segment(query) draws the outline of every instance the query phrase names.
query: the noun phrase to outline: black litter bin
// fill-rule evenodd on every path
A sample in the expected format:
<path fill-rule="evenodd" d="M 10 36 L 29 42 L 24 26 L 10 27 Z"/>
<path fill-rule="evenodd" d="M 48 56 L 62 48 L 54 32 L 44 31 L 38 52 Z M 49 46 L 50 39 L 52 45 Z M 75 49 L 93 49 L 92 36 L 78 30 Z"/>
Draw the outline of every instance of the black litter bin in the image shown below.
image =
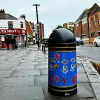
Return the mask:
<path fill-rule="evenodd" d="M 48 90 L 51 94 L 61 96 L 69 96 L 74 94 L 77 93 L 77 67 L 76 50 L 76 39 L 71 31 L 68 30 L 63 28 L 62 28 L 55 30 L 50 36 L 48 40 Z"/>

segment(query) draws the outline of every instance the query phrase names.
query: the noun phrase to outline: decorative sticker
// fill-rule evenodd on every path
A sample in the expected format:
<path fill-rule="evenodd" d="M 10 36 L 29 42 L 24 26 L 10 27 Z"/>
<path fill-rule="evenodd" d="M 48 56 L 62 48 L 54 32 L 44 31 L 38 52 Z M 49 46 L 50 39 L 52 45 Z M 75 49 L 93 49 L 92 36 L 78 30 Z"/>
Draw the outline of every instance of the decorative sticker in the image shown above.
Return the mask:
<path fill-rule="evenodd" d="M 58 60 L 60 55 L 57 54 L 57 52 L 54 56 L 56 60 Z"/>
<path fill-rule="evenodd" d="M 65 78 L 61 78 L 63 83 L 64 86 L 66 82 L 66 79 Z"/>
<path fill-rule="evenodd" d="M 50 62 L 53 62 L 53 58 L 50 58 Z"/>
<path fill-rule="evenodd" d="M 49 69 L 51 72 L 53 69 L 53 68 L 52 64 L 50 64 Z"/>
<path fill-rule="evenodd" d="M 75 77 L 74 76 L 72 77 L 72 81 L 75 85 Z"/>
<path fill-rule="evenodd" d="M 53 66 L 53 70 L 54 69 L 56 68 L 58 71 L 57 67 L 58 69 L 59 65 L 58 66 L 57 64 Z"/>
<path fill-rule="evenodd" d="M 74 71 L 75 69 L 75 65 L 73 64 L 71 64 L 71 70 L 69 71 Z"/>
<path fill-rule="evenodd" d="M 68 60 L 64 60 L 64 58 L 61 63 L 65 64 L 65 66 L 68 62 Z"/>
<path fill-rule="evenodd" d="M 55 75 L 54 79 L 57 84 L 58 81 L 58 75 Z"/>
<path fill-rule="evenodd" d="M 75 58 L 72 58 L 71 61 L 72 63 L 75 62 Z"/>
<path fill-rule="evenodd" d="M 64 65 L 63 68 L 64 69 L 60 71 L 63 72 L 65 75 L 68 71 L 68 69 L 67 65 Z"/>
<path fill-rule="evenodd" d="M 50 74 L 50 83 L 53 84 L 53 79 Z"/>

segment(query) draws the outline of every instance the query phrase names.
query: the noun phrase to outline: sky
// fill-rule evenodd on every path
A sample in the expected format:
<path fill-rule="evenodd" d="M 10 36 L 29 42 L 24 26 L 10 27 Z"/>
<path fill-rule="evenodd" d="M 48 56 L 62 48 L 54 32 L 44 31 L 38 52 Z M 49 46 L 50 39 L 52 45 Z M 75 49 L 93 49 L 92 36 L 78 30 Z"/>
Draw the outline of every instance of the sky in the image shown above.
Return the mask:
<path fill-rule="evenodd" d="M 95 3 L 97 3 L 99 7 L 100 5 L 100 0 L 0 0 L 0 9 L 4 9 L 6 14 L 7 13 L 8 13 L 17 18 L 18 18 L 22 15 L 20 14 L 25 14 L 27 22 L 28 21 L 30 21 L 35 23 L 35 25 L 37 21 L 36 16 L 36 7 L 32 5 L 35 4 L 40 4 L 40 6 L 38 6 L 38 14 L 39 22 L 42 22 L 44 25 L 44 32 L 45 36 L 47 36 L 51 34 L 53 29 L 54 29 L 59 25 L 63 26 L 64 23 L 69 22 L 75 22 L 85 9 L 91 8 L 94 4 Z"/>

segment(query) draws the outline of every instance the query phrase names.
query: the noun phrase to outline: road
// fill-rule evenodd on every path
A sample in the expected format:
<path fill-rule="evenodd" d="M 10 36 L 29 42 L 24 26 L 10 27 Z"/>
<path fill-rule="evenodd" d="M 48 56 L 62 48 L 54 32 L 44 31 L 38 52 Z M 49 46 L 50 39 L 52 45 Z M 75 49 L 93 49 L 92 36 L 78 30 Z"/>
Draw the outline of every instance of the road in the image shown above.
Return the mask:
<path fill-rule="evenodd" d="M 82 45 L 76 47 L 77 52 L 77 56 L 84 58 L 88 58 L 93 60 L 100 61 L 100 47 L 95 47 L 91 44 L 86 44 Z"/>

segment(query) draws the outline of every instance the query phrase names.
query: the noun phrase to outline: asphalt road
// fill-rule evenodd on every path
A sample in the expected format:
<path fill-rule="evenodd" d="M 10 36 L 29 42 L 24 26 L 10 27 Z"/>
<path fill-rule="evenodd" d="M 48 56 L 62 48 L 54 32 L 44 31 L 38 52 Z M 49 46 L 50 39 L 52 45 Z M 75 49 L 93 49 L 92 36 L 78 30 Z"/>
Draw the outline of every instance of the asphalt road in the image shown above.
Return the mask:
<path fill-rule="evenodd" d="M 94 47 L 94 45 L 90 44 L 85 44 L 83 45 L 77 46 L 76 48 L 77 52 L 77 56 L 84 58 L 87 58 L 98 61 L 100 62 L 100 47 Z"/>

